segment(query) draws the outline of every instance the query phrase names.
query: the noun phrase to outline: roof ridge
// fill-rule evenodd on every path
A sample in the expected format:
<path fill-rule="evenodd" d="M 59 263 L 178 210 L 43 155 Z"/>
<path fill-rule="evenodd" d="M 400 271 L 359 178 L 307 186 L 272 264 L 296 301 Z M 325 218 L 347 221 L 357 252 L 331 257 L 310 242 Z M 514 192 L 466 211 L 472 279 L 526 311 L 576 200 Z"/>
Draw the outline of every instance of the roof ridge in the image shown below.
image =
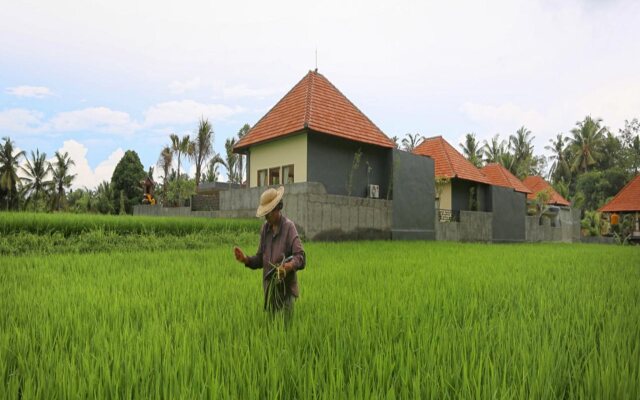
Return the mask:
<path fill-rule="evenodd" d="M 447 141 L 442 138 L 442 136 L 439 136 L 440 140 L 441 138 L 440 145 L 441 145 L 446 158 L 449 164 L 450 169 L 453 171 L 454 178 L 458 176 L 459 175 L 454 167 L 453 162 L 452 162 L 446 147 L 445 148 L 445 144 L 449 144 L 450 147 L 452 147 Z"/>
<path fill-rule="evenodd" d="M 372 125 L 377 129 L 380 134 L 382 134 L 384 138 L 386 138 L 389 143 L 395 147 L 395 144 L 374 122 L 370 120 L 366 114 L 365 114 L 345 95 L 329 80 L 320 73 L 315 73 L 320 76 L 334 89 L 356 110 Z"/>
<path fill-rule="evenodd" d="M 305 113 L 303 125 L 306 129 L 309 126 L 311 114 L 312 101 L 313 95 L 312 97 L 313 87 L 315 82 L 314 80 L 316 72 L 315 73 L 310 70 L 307 75 L 309 78 L 307 88 L 305 107 Z"/>
<path fill-rule="evenodd" d="M 241 145 L 243 141 L 247 141 L 253 129 L 259 125 L 279 104 L 283 102 L 292 91 L 297 88 L 299 84 L 300 84 L 306 79 L 309 74 L 307 74 L 294 85 L 292 86 L 290 90 L 286 92 L 284 96 L 269 109 L 251 128 L 233 147 L 237 148 Z"/>

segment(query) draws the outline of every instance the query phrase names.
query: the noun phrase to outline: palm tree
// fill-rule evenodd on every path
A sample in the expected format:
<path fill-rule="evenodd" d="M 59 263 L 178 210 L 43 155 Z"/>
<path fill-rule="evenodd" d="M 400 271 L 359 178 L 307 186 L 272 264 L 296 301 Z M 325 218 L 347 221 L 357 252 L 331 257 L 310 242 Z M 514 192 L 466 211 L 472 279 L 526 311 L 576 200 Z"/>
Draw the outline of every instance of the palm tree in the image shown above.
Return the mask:
<path fill-rule="evenodd" d="M 56 150 L 54 163 L 50 163 L 50 168 L 52 172 L 53 183 L 54 187 L 53 202 L 54 206 L 59 212 L 65 199 L 65 188 L 69 188 L 73 180 L 76 176 L 76 174 L 70 174 L 70 168 L 76 164 L 69 156 L 67 151 L 63 154 Z"/>
<path fill-rule="evenodd" d="M 398 141 L 400 140 L 398 136 L 394 136 L 390 138 L 394 144 L 395 148 L 398 149 L 399 147 Z"/>
<path fill-rule="evenodd" d="M 239 179 L 237 175 L 237 167 L 238 155 L 233 152 L 233 148 L 236 142 L 236 139 L 232 137 L 225 140 L 226 159 L 225 166 L 228 171 L 228 182 L 233 183 L 237 183 Z"/>
<path fill-rule="evenodd" d="M 205 176 L 205 181 L 210 182 L 217 182 L 219 174 L 218 166 L 221 165 L 225 166 L 225 162 L 219 154 L 215 152 L 215 154 L 209 161 L 207 165 L 207 170 Z"/>
<path fill-rule="evenodd" d="M 195 138 L 193 144 L 194 149 L 193 158 L 196 168 L 195 176 L 196 188 L 200 182 L 202 168 L 207 160 L 211 155 L 213 151 L 213 147 L 212 144 L 214 131 L 213 133 L 212 127 L 208 120 L 200 119 L 197 136 Z"/>
<path fill-rule="evenodd" d="M 237 160 L 238 173 L 239 183 L 243 183 L 245 174 L 244 167 L 244 162 L 243 164 L 244 157 L 242 154 L 238 154 Z M 238 139 L 238 141 L 244 137 L 248 132 L 251 128 L 249 124 L 245 124 L 239 131 L 237 135 Z"/>
<path fill-rule="evenodd" d="M 31 150 L 31 159 L 26 159 L 26 165 L 21 167 L 21 169 L 25 175 L 25 176 L 21 178 L 24 184 L 25 194 L 28 201 L 36 201 L 40 200 L 41 194 L 46 192 L 50 187 L 52 183 L 50 180 L 46 180 L 47 176 L 51 170 L 51 166 L 46 160 L 46 153 L 40 153 L 37 148 L 35 153 Z"/>
<path fill-rule="evenodd" d="M 549 157 L 553 162 L 549 171 L 549 176 L 555 184 L 560 181 L 569 181 L 571 173 L 569 164 L 567 158 L 567 145 L 570 140 L 568 137 L 564 137 L 562 133 L 558 133 L 555 140 L 549 139 L 550 144 L 544 148 L 552 153 Z"/>
<path fill-rule="evenodd" d="M 412 135 L 412 134 L 408 133 L 405 138 L 402 139 L 403 150 L 408 152 L 412 152 L 422 141 L 424 138 L 418 133 Z"/>
<path fill-rule="evenodd" d="M 574 160 L 572 167 L 574 171 L 582 169 L 584 173 L 588 171 L 588 166 L 595 164 L 600 157 L 600 151 L 605 135 L 609 130 L 605 127 L 601 126 L 602 119 L 593 119 L 588 115 L 584 120 L 576 123 L 577 126 L 571 132 L 573 136 L 571 143 L 572 151 L 574 156 Z"/>
<path fill-rule="evenodd" d="M 484 159 L 486 163 L 499 163 L 503 154 L 505 150 L 505 141 L 499 139 L 499 134 L 495 134 L 492 138 L 490 143 L 485 140 L 482 149 L 484 153 Z"/>
<path fill-rule="evenodd" d="M 467 133 L 465 136 L 465 143 L 460 143 L 459 145 L 462 149 L 465 156 L 475 167 L 480 167 L 482 163 L 482 149 L 480 148 L 475 136 L 475 133 Z"/>
<path fill-rule="evenodd" d="M 112 200 L 113 198 L 113 191 L 112 186 L 110 182 L 105 180 L 99 184 L 95 192 L 96 208 L 100 213 L 105 214 L 111 214 L 115 212 L 115 208 Z"/>
<path fill-rule="evenodd" d="M 181 157 L 183 154 L 189 157 L 193 155 L 194 151 L 194 145 L 191 141 L 189 135 L 184 135 L 181 140 L 176 134 L 171 134 L 170 136 L 172 144 L 171 149 L 173 154 L 177 154 L 178 168 L 177 172 L 178 198 L 179 204 L 181 200 L 180 195 L 180 179 Z"/>
<path fill-rule="evenodd" d="M 8 137 L 3 137 L 4 143 L 0 147 L 0 187 L 8 192 L 7 194 L 6 209 L 8 210 L 10 205 L 14 199 L 13 195 L 17 194 L 17 190 L 16 186 L 19 180 L 17 173 L 19 166 L 19 162 L 20 158 L 25 156 L 25 151 L 14 152 L 14 142 Z"/>
<path fill-rule="evenodd" d="M 509 143 L 510 147 L 513 152 L 513 161 L 512 172 L 520 178 L 522 178 L 530 174 L 532 169 L 533 153 L 533 147 L 532 142 L 535 137 L 531 135 L 531 131 L 524 126 L 523 126 L 517 130 L 515 135 L 511 135 Z"/>
<path fill-rule="evenodd" d="M 169 146 L 165 146 L 162 150 L 159 158 L 157 164 L 163 171 L 163 189 L 162 193 L 163 199 L 163 204 L 167 205 L 166 204 L 166 200 L 167 184 L 170 170 L 172 166 L 173 158 L 173 154 L 172 150 Z"/>

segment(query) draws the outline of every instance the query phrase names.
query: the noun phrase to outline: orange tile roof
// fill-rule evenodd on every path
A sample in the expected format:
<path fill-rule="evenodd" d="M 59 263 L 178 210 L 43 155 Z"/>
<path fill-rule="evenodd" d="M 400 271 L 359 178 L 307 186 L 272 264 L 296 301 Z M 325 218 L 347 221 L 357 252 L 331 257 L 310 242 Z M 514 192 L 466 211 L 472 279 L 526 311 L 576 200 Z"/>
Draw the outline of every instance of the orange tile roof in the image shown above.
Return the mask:
<path fill-rule="evenodd" d="M 487 165 L 480 170 L 490 181 L 492 185 L 512 188 L 516 191 L 529 194 L 532 193 L 522 182 L 503 166 L 497 163 L 493 163 Z"/>
<path fill-rule="evenodd" d="M 628 183 L 619 191 L 613 199 L 598 210 L 602 212 L 634 212 L 640 211 L 640 175 L 638 175 Z"/>
<path fill-rule="evenodd" d="M 266 114 L 249 131 L 234 147 L 235 152 L 241 151 L 249 146 L 299 132 L 306 128 L 312 131 L 328 134 L 359 142 L 371 144 L 389 148 L 394 148 L 395 144 L 330 82 L 321 74 L 315 71 L 310 72 L 300 81 Z"/>
<path fill-rule="evenodd" d="M 568 201 L 554 190 L 552 186 L 540 176 L 528 176 L 521 182 L 533 192 L 526 196 L 528 200 L 535 200 L 537 194 L 544 190 L 548 190 L 551 196 L 547 204 L 557 205 L 570 206 L 570 202 Z"/>
<path fill-rule="evenodd" d="M 427 138 L 418 146 L 413 151 L 414 154 L 429 156 L 434 160 L 436 177 L 457 178 L 488 184 L 491 184 L 488 178 L 459 152 L 445 140 L 440 136 L 431 138 Z"/>

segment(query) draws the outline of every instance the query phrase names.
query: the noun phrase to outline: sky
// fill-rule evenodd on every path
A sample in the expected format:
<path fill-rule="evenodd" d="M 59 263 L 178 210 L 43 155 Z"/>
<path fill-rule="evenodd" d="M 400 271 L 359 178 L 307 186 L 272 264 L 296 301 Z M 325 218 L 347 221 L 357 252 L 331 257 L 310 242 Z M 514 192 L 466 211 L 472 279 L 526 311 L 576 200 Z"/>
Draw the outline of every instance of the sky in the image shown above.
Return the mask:
<path fill-rule="evenodd" d="M 544 154 L 550 138 L 561 132 L 566 134 L 587 115 L 601 119 L 615 133 L 626 121 L 640 116 L 640 2 L 623 0 L 371 1 L 211 1 L 31 0 L 15 1 L 3 0 L 0 15 L 0 137 L 10 137 L 20 150 L 46 152 L 49 159 L 57 151 L 67 151 L 76 164 L 74 188 L 95 188 L 102 180 L 110 180 L 114 167 L 127 150 L 136 150 L 145 169 L 156 164 L 162 147 L 170 143 L 169 134 L 194 134 L 201 116 L 213 123 L 215 151 L 224 154 L 224 142 L 246 123 L 253 125 L 311 69 L 317 68 L 389 137 L 417 133 L 425 137 L 441 135 L 457 148 L 470 131 L 482 142 L 499 133 L 504 140 L 523 125 L 533 132 L 536 154 Z"/>

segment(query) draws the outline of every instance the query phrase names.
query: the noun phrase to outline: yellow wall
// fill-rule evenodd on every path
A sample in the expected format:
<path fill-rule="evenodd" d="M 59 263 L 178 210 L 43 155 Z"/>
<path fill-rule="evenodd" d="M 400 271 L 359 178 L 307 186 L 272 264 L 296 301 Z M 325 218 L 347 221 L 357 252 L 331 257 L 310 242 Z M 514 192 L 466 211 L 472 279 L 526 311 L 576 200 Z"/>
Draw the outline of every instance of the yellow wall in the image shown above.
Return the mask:
<path fill-rule="evenodd" d="M 446 183 L 442 185 L 442 190 L 440 194 L 439 208 L 442 209 L 452 209 L 452 194 L 451 182 Z M 436 195 L 437 197 L 437 192 Z"/>
<path fill-rule="evenodd" d="M 294 183 L 306 182 L 307 178 L 307 134 L 304 133 L 262 144 L 255 145 L 250 147 L 250 187 L 256 187 L 258 184 L 257 170 L 266 169 L 294 164 Z"/>

